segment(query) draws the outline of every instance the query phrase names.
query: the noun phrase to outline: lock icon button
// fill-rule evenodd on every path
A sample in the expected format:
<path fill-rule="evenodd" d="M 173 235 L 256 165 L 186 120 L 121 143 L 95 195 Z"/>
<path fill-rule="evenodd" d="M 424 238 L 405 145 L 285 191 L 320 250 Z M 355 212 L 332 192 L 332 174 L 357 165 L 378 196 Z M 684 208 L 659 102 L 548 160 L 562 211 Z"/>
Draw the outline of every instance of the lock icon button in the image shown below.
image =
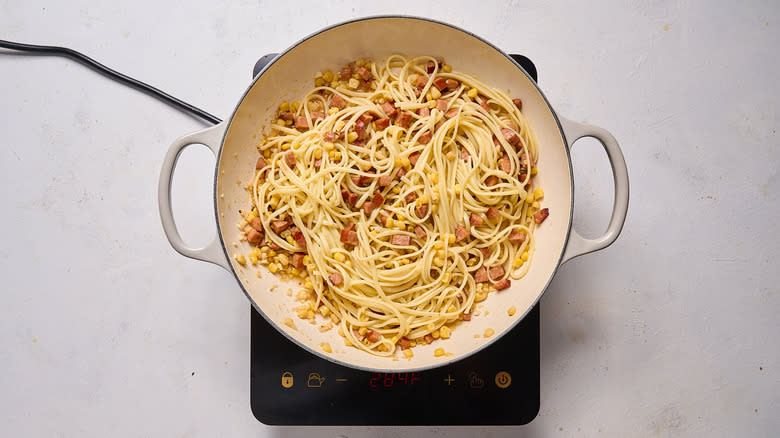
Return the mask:
<path fill-rule="evenodd" d="M 287 371 L 282 373 L 281 379 L 281 383 L 282 387 L 286 388 L 290 388 L 293 386 L 294 382 L 293 375 L 291 372 Z"/>

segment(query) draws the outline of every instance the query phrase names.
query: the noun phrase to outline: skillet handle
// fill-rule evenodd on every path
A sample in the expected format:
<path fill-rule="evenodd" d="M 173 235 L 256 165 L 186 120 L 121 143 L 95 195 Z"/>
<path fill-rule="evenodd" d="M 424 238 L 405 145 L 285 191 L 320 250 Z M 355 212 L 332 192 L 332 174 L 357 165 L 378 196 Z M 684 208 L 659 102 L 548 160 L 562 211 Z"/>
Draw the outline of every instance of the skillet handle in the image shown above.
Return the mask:
<path fill-rule="evenodd" d="M 223 135 L 227 126 L 226 121 L 214 126 L 179 138 L 173 142 L 165 156 L 161 170 L 158 191 L 158 203 L 163 229 L 170 244 L 179 253 L 187 257 L 212 263 L 229 270 L 228 262 L 225 257 L 217 236 L 207 245 L 202 248 L 190 248 L 182 239 L 177 228 L 173 217 L 170 196 L 170 187 L 174 170 L 180 153 L 188 146 L 195 144 L 202 144 L 207 146 L 217 157 Z"/>
<path fill-rule="evenodd" d="M 612 244 L 620 234 L 626 218 L 629 200 L 629 182 L 626 164 L 625 160 L 617 141 L 609 132 L 602 128 L 572 121 L 561 117 L 560 121 L 570 149 L 578 138 L 592 137 L 598 140 L 604 148 L 608 156 L 612 170 L 615 190 L 613 209 L 607 230 L 602 236 L 594 239 L 587 239 L 583 237 L 572 228 L 568 243 L 561 262 L 564 263 L 578 256 L 600 250 Z"/>

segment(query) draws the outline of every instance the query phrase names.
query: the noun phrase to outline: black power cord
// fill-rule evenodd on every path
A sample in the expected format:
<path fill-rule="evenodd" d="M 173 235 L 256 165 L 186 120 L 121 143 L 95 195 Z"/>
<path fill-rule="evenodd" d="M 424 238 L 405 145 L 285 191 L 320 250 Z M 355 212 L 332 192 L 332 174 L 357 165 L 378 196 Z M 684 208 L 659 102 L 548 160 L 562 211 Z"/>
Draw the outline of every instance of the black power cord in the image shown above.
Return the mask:
<path fill-rule="evenodd" d="M 185 111 L 193 114 L 205 120 L 215 124 L 220 123 L 220 119 L 194 106 L 176 98 L 152 86 L 125 75 L 114 70 L 77 51 L 65 47 L 34 45 L 13 42 L 4 40 L 0 40 L 0 47 L 18 51 L 44 55 L 54 55 L 66 57 L 76 61 L 99 72 L 112 79 L 145 92 L 166 102 L 173 106 Z"/>

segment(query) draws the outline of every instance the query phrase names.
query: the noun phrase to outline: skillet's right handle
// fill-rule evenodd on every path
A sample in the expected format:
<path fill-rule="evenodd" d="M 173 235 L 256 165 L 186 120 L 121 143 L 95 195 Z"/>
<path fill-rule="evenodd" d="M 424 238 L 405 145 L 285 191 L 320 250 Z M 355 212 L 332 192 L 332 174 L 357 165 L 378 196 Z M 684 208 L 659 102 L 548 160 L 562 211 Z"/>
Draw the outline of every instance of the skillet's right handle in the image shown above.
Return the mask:
<path fill-rule="evenodd" d="M 174 220 L 172 210 L 170 198 L 170 188 L 174 169 L 178 158 L 183 149 L 194 144 L 204 144 L 217 156 L 222 138 L 227 126 L 226 121 L 212 127 L 178 138 L 170 147 L 164 159 L 161 171 L 158 190 L 158 204 L 163 228 L 167 238 L 174 249 L 184 256 L 203 261 L 209 262 L 230 270 L 217 236 L 207 245 L 202 248 L 191 248 L 184 242 L 179 233 Z"/>
<path fill-rule="evenodd" d="M 572 121 L 561 117 L 560 120 L 570 149 L 576 140 L 585 137 L 592 137 L 598 140 L 604 148 L 608 156 L 612 170 L 615 189 L 613 209 L 609 224 L 605 233 L 596 239 L 587 239 L 583 237 L 572 228 L 568 243 L 561 263 L 564 263 L 576 257 L 605 248 L 613 243 L 619 235 L 625 222 L 629 200 L 629 182 L 626 163 L 616 139 L 607 131 L 602 128 Z"/>

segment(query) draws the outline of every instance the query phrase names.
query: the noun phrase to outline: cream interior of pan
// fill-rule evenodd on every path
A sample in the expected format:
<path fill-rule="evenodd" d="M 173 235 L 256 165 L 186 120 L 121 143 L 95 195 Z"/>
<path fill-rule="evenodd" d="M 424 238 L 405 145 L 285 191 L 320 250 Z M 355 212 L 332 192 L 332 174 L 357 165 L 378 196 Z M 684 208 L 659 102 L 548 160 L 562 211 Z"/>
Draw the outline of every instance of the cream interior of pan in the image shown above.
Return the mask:
<path fill-rule="evenodd" d="M 299 43 L 271 65 L 249 88 L 235 112 L 226 133 L 217 166 L 216 202 L 219 228 L 228 258 L 245 291 L 264 316 L 291 339 L 314 353 L 349 366 L 370 370 L 407 371 L 439 366 L 473 353 L 495 340 L 522 318 L 538 300 L 558 266 L 570 225 L 573 189 L 567 149 L 553 112 L 532 82 L 508 59 L 489 45 L 467 33 L 442 24 L 418 19 L 393 17 L 369 19 L 341 25 L 324 31 Z M 283 283 L 262 265 L 243 267 L 234 260 L 236 254 L 249 252 L 250 245 L 240 241 L 241 234 L 236 225 L 241 219 L 238 210 L 250 208 L 250 193 L 243 188 L 251 179 L 258 154 L 255 147 L 261 137 L 262 128 L 273 120 L 277 105 L 283 101 L 296 101 L 312 87 L 315 72 L 338 69 L 359 57 L 378 61 L 395 52 L 409 56 L 424 55 L 441 56 L 456 70 L 476 75 L 481 80 L 524 100 L 523 110 L 540 143 L 538 184 L 545 190 L 544 206 L 550 209 L 550 216 L 535 233 L 537 248 L 530 272 L 521 281 L 513 281 L 510 289 L 490 294 L 487 300 L 478 304 L 472 321 L 458 324 L 449 339 L 413 349 L 414 355 L 410 360 L 397 353 L 397 360 L 375 356 L 344 344 L 336 329 L 322 333 L 317 329 L 324 320 L 315 325 L 297 318 L 293 309 L 299 305 L 293 298 L 301 286 L 298 282 Z M 320 346 L 323 341 L 330 344 L 333 353 L 324 353 Z M 442 357 L 434 357 L 434 348 L 444 348 L 447 354 Z M 297 329 L 290 328 L 281 322 L 286 318 L 292 318 Z M 496 333 L 487 339 L 482 335 L 489 327 Z M 518 310 L 510 317 L 507 310 L 513 306 Z M 294 291 L 291 298 L 284 293 L 289 287 Z M 262 277 L 255 276 L 260 268 Z"/>

